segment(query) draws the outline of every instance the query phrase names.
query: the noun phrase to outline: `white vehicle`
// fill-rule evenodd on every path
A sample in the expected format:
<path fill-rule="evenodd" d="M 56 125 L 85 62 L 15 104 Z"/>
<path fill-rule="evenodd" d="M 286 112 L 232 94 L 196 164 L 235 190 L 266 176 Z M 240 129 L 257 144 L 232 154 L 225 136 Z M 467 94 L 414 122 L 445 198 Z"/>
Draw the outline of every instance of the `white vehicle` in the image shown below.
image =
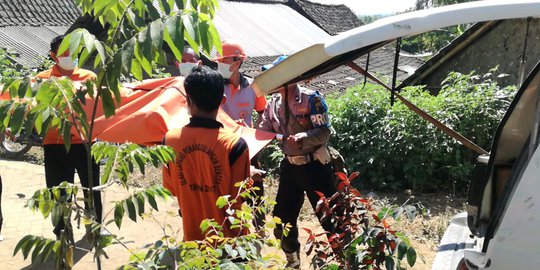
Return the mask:
<path fill-rule="evenodd" d="M 467 211 L 454 217 L 443 238 L 432 269 L 538 269 L 540 264 L 540 234 L 536 233 L 540 225 L 540 205 L 536 204 L 537 194 L 540 189 L 540 149 L 539 145 L 540 111 L 540 64 L 538 64 L 525 80 L 502 120 L 494 137 L 492 151 L 489 156 L 480 156 L 470 187 Z"/>
<path fill-rule="evenodd" d="M 540 150 L 539 146 L 540 118 L 540 63 L 533 70 L 522 85 L 500 124 L 495 136 L 491 154 L 487 152 L 440 123 L 395 93 L 398 98 L 420 115 L 479 154 L 475 175 L 471 181 L 467 212 L 457 215 L 452 221 L 442 240 L 440 248 L 432 268 L 436 270 L 453 269 L 540 269 L 540 234 L 536 232 L 540 226 L 540 201 L 536 205 L 536 199 L 540 199 L 536 194 L 540 192 Z M 540 1 L 517 1 L 479 1 L 408 13 L 386 18 L 348 31 L 311 46 L 290 56 L 254 79 L 254 89 L 261 95 L 270 93 L 282 86 L 314 77 L 344 64 L 348 65 L 367 76 L 372 76 L 351 61 L 374 49 L 401 37 L 422 33 L 447 26 L 475 22 L 528 17 L 540 17 Z"/>

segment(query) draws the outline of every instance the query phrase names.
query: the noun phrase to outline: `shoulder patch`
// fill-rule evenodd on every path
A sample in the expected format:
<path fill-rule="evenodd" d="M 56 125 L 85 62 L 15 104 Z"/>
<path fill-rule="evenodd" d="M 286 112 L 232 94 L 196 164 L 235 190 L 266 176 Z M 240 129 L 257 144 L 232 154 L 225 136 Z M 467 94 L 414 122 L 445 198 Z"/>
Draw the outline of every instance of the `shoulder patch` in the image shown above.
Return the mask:
<path fill-rule="evenodd" d="M 328 108 L 326 103 L 323 97 L 319 93 L 315 93 L 309 96 L 310 112 L 310 119 L 312 123 L 313 127 L 329 127 L 330 123 L 328 113 Z"/>

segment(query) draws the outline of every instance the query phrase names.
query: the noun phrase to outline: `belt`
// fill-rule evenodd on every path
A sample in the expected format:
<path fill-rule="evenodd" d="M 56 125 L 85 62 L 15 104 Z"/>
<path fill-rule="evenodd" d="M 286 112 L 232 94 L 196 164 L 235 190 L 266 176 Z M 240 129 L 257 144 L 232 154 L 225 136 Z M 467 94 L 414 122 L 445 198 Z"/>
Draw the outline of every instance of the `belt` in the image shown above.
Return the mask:
<path fill-rule="evenodd" d="M 304 165 L 309 163 L 315 160 L 313 154 L 306 154 L 308 155 L 292 156 L 285 156 L 285 157 L 288 161 L 290 163 L 294 165 Z"/>

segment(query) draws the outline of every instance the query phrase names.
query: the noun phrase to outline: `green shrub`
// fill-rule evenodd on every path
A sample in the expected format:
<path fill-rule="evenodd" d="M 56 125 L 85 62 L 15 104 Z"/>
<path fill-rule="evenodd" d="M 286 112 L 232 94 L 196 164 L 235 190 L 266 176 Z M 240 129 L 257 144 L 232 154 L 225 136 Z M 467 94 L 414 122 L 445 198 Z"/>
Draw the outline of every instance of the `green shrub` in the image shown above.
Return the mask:
<path fill-rule="evenodd" d="M 389 93 L 380 86 L 367 84 L 363 90 L 361 86 L 350 88 L 343 96 L 327 98 L 332 118 L 332 124 L 336 130 L 336 134 L 332 136 L 331 143 L 341 152 L 352 171 L 359 171 L 367 188 L 383 190 L 398 190 L 404 188 L 412 188 L 418 191 L 428 192 L 437 191 L 452 191 L 465 192 L 469 176 L 472 170 L 477 154 L 464 147 L 458 142 L 440 131 L 436 127 L 420 117 L 398 101 L 391 108 Z M 508 107 L 515 92 L 515 87 L 503 88 L 497 85 L 492 72 L 485 75 L 451 73 L 443 83 L 443 87 L 438 95 L 434 96 L 421 87 L 409 87 L 400 92 L 404 97 L 442 122 L 471 140 L 488 151 L 490 150 L 492 137 L 499 122 Z"/>

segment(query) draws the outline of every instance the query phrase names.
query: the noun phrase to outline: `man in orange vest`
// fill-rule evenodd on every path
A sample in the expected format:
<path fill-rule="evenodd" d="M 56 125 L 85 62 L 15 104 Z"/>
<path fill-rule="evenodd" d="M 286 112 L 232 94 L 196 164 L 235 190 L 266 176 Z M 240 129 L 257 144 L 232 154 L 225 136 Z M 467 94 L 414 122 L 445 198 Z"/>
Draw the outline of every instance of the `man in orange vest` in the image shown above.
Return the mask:
<path fill-rule="evenodd" d="M 186 46 L 183 51 L 182 56 L 181 62 L 177 62 L 177 67 L 181 76 L 186 77 L 188 76 L 191 71 L 192 70 L 197 67 L 199 59 L 199 57 L 192 48 Z"/>
<path fill-rule="evenodd" d="M 221 108 L 233 119 L 249 127 L 253 127 L 252 111 L 258 112 L 258 117 L 256 121 L 256 126 L 260 121 L 267 103 L 264 96 L 257 97 L 252 86 L 252 79 L 243 76 L 240 72 L 240 68 L 246 57 L 245 51 L 238 43 L 231 41 L 222 41 L 222 56 L 216 58 L 218 65 L 218 70 L 225 79 L 225 95 L 226 99 Z M 259 189 L 255 192 L 258 197 L 264 196 L 264 186 L 262 180 L 262 176 L 259 170 L 260 166 L 256 155 L 251 161 L 254 171 L 253 179 L 254 181 L 253 185 Z M 255 225 L 260 229 L 262 227 L 265 217 L 263 214 L 256 213 Z"/>
<path fill-rule="evenodd" d="M 74 182 L 74 174 L 76 169 L 82 186 L 89 187 L 87 159 L 87 152 L 83 144 L 81 137 L 72 129 L 71 136 L 71 146 L 69 152 L 65 149 L 64 142 L 57 129 L 50 129 L 47 133 L 43 141 L 46 184 L 49 188 L 57 186 L 63 181 Z M 96 75 L 94 72 L 77 67 L 77 59 L 73 60 L 68 49 L 60 55 L 56 55 L 64 36 L 62 35 L 53 39 L 50 44 L 50 57 L 56 62 L 51 68 L 36 75 L 37 78 L 44 79 L 48 79 L 54 77 L 67 77 L 74 81 L 96 80 Z M 102 208 L 101 195 L 99 191 L 93 191 L 94 205 L 96 213 L 97 221 L 101 223 L 102 213 Z M 94 187 L 99 185 L 99 166 L 94 160 L 92 163 L 92 181 Z M 58 238 L 65 226 L 62 218 L 56 226 L 53 231 Z M 85 207 L 89 209 L 89 204 L 85 199 Z M 85 198 L 89 197 L 86 189 L 84 192 Z"/>
<path fill-rule="evenodd" d="M 183 221 L 184 241 L 203 240 L 206 232 L 202 232 L 200 228 L 201 222 L 206 219 L 213 219 L 220 224 L 224 223 L 223 232 L 225 237 L 234 237 L 248 232 L 231 229 L 230 224 L 226 218 L 226 209 L 217 209 L 216 202 L 219 197 L 225 195 L 237 196 L 238 190 L 234 183 L 248 179 L 250 170 L 248 148 L 246 142 L 238 135 L 225 128 L 216 119 L 223 96 L 224 85 L 222 76 L 213 70 L 200 64 L 186 78 L 184 82 L 188 107 L 191 117 L 189 124 L 179 129 L 174 129 L 167 132 L 164 139 L 164 144 L 172 147 L 176 154 L 176 160 L 164 168 L 163 186 L 170 190 L 172 194 L 178 198 L 179 205 L 182 210 Z"/>

